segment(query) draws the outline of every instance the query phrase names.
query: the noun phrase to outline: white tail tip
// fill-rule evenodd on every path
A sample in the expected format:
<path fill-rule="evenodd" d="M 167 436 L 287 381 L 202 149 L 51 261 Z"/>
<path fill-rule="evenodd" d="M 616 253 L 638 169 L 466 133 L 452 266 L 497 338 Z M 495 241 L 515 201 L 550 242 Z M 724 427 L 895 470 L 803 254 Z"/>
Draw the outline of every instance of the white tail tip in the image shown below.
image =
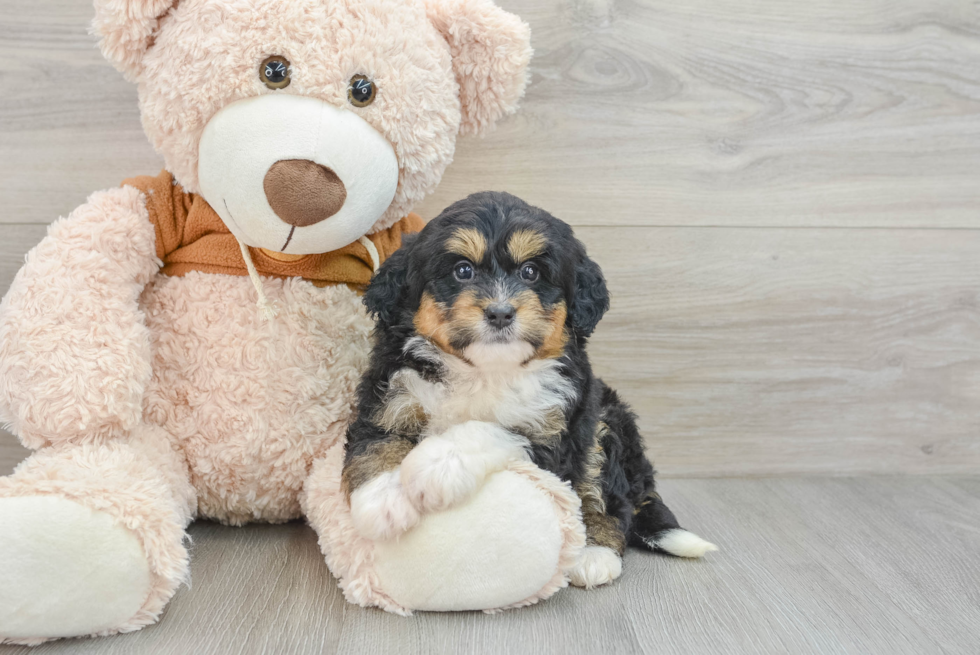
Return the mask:
<path fill-rule="evenodd" d="M 717 546 L 686 530 L 680 529 L 673 529 L 661 534 L 658 538 L 647 541 L 650 546 L 667 552 L 678 557 L 699 558 L 709 552 L 720 550 Z"/>

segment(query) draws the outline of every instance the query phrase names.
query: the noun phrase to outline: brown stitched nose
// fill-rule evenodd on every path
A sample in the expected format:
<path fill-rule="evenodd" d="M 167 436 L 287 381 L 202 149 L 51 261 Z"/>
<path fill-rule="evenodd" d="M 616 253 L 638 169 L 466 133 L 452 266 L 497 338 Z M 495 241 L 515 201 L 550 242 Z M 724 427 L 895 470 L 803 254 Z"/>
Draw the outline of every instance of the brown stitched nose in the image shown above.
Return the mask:
<path fill-rule="evenodd" d="M 346 199 L 346 189 L 342 181 L 331 169 L 309 160 L 296 159 L 278 161 L 270 167 L 264 178 L 264 191 L 271 207 L 278 217 L 288 224 L 299 227 L 313 225 L 326 219 L 340 211 Z"/>

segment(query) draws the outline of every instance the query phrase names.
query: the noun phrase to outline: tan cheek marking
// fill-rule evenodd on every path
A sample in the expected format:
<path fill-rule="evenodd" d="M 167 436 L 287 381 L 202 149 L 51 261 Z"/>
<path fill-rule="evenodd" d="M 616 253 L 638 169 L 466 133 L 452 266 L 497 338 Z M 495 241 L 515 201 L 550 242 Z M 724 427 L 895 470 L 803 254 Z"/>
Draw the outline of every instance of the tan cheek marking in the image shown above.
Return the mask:
<path fill-rule="evenodd" d="M 536 353 L 536 358 L 556 358 L 561 356 L 567 343 L 567 334 L 564 326 L 567 315 L 567 310 L 564 301 L 558 303 L 550 310 L 545 310 L 536 294 L 530 290 L 524 290 L 514 298 L 523 337 L 542 342 Z"/>
<path fill-rule="evenodd" d="M 521 263 L 538 255 L 545 251 L 546 242 L 545 236 L 536 231 L 530 230 L 518 230 L 511 235 L 508 242 L 508 252 L 514 262 Z"/>
<path fill-rule="evenodd" d="M 544 334 L 544 325 L 546 321 L 546 313 L 537 296 L 533 291 L 527 289 L 520 292 L 511 299 L 515 309 L 522 336 L 526 338 L 541 339 Z"/>
<path fill-rule="evenodd" d="M 374 443 L 369 446 L 366 452 L 361 455 L 354 457 L 345 465 L 342 475 L 342 487 L 349 500 L 350 494 L 363 484 L 384 472 L 392 470 L 397 467 L 415 445 L 406 439 L 392 439 Z"/>
<path fill-rule="evenodd" d="M 482 261 L 487 249 L 487 242 L 484 236 L 477 230 L 473 228 L 459 228 L 446 243 L 447 250 L 465 257 L 475 264 Z"/>
<path fill-rule="evenodd" d="M 434 300 L 430 294 L 424 293 L 419 309 L 416 313 L 414 323 L 416 331 L 429 339 L 445 352 L 462 358 L 463 354 L 450 344 L 453 339 L 475 334 L 484 318 L 484 309 L 489 300 L 477 300 L 475 290 L 467 289 L 458 296 L 452 307 L 448 310 Z"/>
<path fill-rule="evenodd" d="M 549 323 L 549 331 L 542 345 L 538 350 L 537 356 L 545 359 L 550 358 L 557 358 L 563 356 L 568 337 L 568 335 L 565 329 L 565 324 L 567 313 L 565 302 L 560 302 L 552 311 Z"/>
<path fill-rule="evenodd" d="M 445 312 L 428 292 L 424 292 L 419 307 L 413 321 L 416 332 L 432 341 L 446 352 L 451 352 L 448 342 L 448 324 L 446 320 Z"/>
<path fill-rule="evenodd" d="M 459 295 L 453 305 L 449 325 L 449 333 L 451 337 L 457 337 L 476 334 L 485 317 L 485 308 L 490 303 L 490 299 L 477 299 L 475 290 L 467 289 Z"/>

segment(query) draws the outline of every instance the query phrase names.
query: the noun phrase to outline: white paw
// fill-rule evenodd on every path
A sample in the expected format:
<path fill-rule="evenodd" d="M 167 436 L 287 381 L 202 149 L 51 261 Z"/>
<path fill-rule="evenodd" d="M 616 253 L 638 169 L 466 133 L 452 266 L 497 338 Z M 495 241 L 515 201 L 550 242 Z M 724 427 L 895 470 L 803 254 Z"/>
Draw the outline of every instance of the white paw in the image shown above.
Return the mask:
<path fill-rule="evenodd" d="M 589 589 L 609 583 L 619 577 L 622 571 L 622 561 L 617 552 L 609 548 L 601 546 L 586 546 L 582 551 L 578 560 L 568 572 L 569 578 L 572 585 Z"/>
<path fill-rule="evenodd" d="M 708 552 L 719 551 L 717 546 L 703 539 L 691 532 L 679 528 L 665 532 L 655 539 L 649 540 L 649 545 L 676 556 L 691 558 L 700 558 Z"/>
<path fill-rule="evenodd" d="M 0 499 L 0 637 L 16 639 L 80 636 L 121 628 L 136 615 L 150 591 L 151 575 L 142 547 L 134 533 L 116 524 L 110 516 L 58 496 L 32 496 Z"/>
<path fill-rule="evenodd" d="M 461 451 L 452 441 L 438 437 L 429 437 L 409 453 L 401 465 L 401 480 L 407 496 L 418 509 L 424 512 L 440 511 L 454 505 L 471 496 L 482 482 L 485 475 L 481 469 L 480 462 L 470 455 Z"/>
<path fill-rule="evenodd" d="M 420 519 L 419 513 L 406 496 L 399 479 L 398 468 L 381 474 L 361 486 L 352 493 L 350 499 L 351 515 L 354 526 L 362 536 L 374 540 L 385 540 L 395 537 L 413 527 Z"/>
<path fill-rule="evenodd" d="M 426 438 L 408 454 L 401 464 L 401 481 L 406 493 L 415 506 L 424 512 L 440 511 L 458 504 L 473 495 L 489 474 L 504 468 L 510 460 L 527 458 L 523 440 L 495 424 L 474 421 L 451 427 L 443 434 Z"/>

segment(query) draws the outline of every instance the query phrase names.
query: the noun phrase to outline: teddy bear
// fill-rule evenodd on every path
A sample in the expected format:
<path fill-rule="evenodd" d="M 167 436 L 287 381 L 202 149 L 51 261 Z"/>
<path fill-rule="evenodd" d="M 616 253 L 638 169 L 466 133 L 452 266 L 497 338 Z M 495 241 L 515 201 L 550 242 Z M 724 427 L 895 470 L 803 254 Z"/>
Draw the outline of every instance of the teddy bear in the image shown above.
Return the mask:
<path fill-rule="evenodd" d="M 107 59 L 138 86 L 143 129 L 165 161 L 165 171 L 92 194 L 84 204 L 51 225 L 45 239 L 31 251 L 0 306 L 0 417 L 33 453 L 0 483 L 0 641 L 35 644 L 50 638 L 128 632 L 153 623 L 189 572 L 185 528 L 199 516 L 237 526 L 253 521 L 280 522 L 306 517 L 350 600 L 404 612 L 414 609 L 493 609 L 542 599 L 564 585 L 563 571 L 583 542 L 576 496 L 551 474 L 516 464 L 494 476 L 468 506 L 428 517 L 408 538 L 359 549 L 357 558 L 335 544 L 351 543 L 349 523 L 335 510 L 345 429 L 352 415 L 355 386 L 367 360 L 372 323 L 358 296 L 381 262 L 423 223 L 410 209 L 436 186 L 453 155 L 457 135 L 481 134 L 515 108 L 524 91 L 531 51 L 527 24 L 485 0 L 95 0 L 94 32 Z M 475 516 L 488 516 L 488 506 L 500 519 L 474 530 Z"/>

